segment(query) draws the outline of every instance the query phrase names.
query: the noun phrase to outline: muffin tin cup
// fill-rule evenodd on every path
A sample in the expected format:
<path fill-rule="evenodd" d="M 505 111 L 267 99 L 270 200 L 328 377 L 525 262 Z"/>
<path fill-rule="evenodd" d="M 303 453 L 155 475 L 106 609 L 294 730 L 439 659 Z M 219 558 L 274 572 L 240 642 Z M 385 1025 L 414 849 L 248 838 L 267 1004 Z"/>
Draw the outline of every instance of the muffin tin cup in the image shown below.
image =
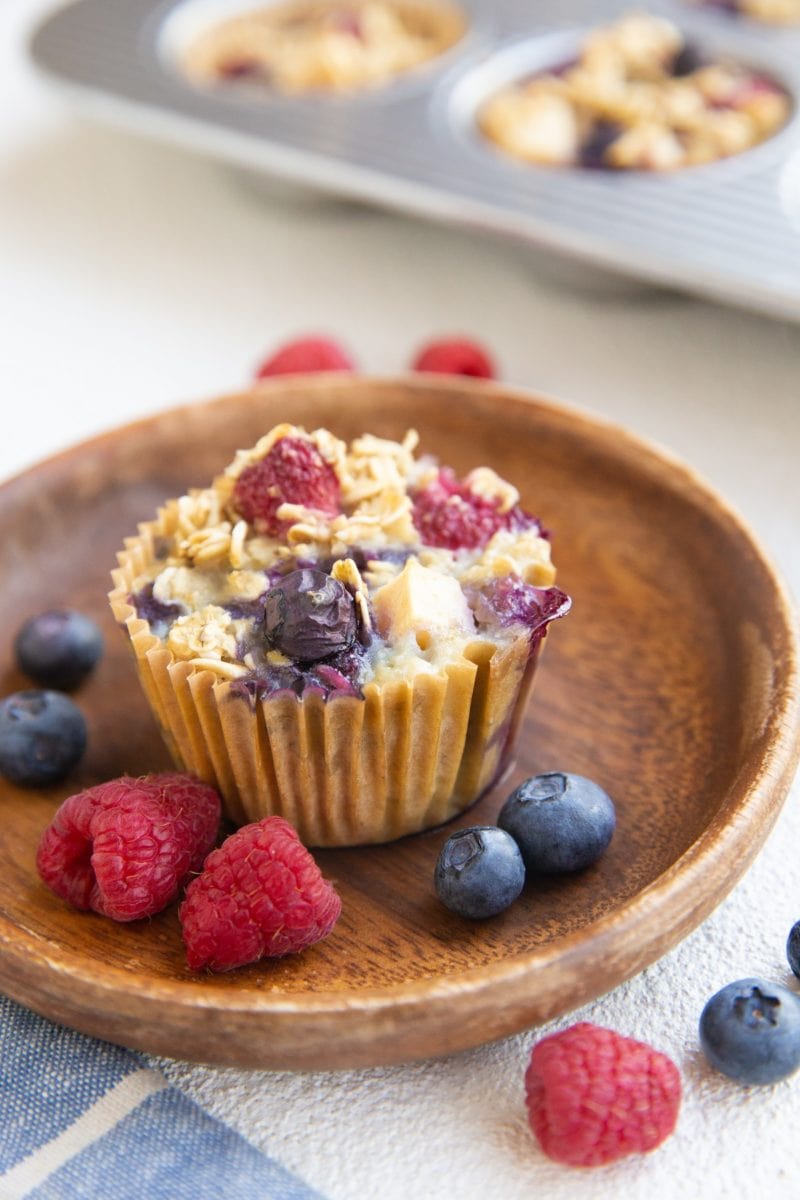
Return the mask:
<path fill-rule="evenodd" d="M 177 767 L 194 774 L 220 790 L 227 818 L 239 825 L 277 814 L 291 822 L 306 846 L 327 847 L 386 842 L 443 824 L 471 806 L 508 768 L 533 683 L 541 643 L 524 634 L 501 646 L 478 640 L 465 647 L 463 657 L 437 673 L 364 686 L 363 696 L 279 693 L 256 699 L 214 668 L 175 659 L 130 602 L 135 581 L 156 563 L 155 545 L 176 531 L 177 505 L 167 503 L 155 521 L 143 524 L 121 553 L 109 599 L 115 618 L 127 633 L 145 695 Z"/>
<path fill-rule="evenodd" d="M 541 0 L 534 12 L 520 0 L 466 0 L 461 5 L 470 29 L 457 46 L 388 85 L 346 93 L 289 96 L 265 91 L 257 96 L 234 88 L 198 89 L 175 69 L 177 48 L 191 25 L 192 8 L 203 0 L 156 4 L 153 0 L 79 0 L 50 17 L 31 39 L 33 61 L 92 112 L 270 178 L 322 193 L 366 202 L 510 240 L 513 245 L 673 289 L 694 292 L 783 317 L 800 319 L 800 213 L 794 185 L 800 158 L 800 126 L 796 106 L 787 124 L 774 136 L 747 151 L 716 162 L 661 173 L 540 167 L 519 161 L 492 146 L 475 127 L 475 112 L 489 89 L 566 61 L 589 29 L 608 23 L 635 5 L 612 0 Z M 658 0 L 645 8 L 672 20 L 710 57 L 729 56 L 766 73 L 795 98 L 800 92 L 800 28 L 763 26 L 674 0 Z"/>
<path fill-rule="evenodd" d="M 724 172 L 730 182 L 732 177 L 759 170 L 762 161 L 771 162 L 788 128 L 794 121 L 794 115 L 766 139 L 741 152 L 706 163 L 679 167 L 672 171 L 658 172 L 633 168 L 618 170 L 539 164 L 518 158 L 492 141 L 479 127 L 479 114 L 484 104 L 496 93 L 529 77 L 542 74 L 577 59 L 588 28 L 576 30 L 557 31 L 526 39 L 516 38 L 501 46 L 486 60 L 465 70 L 450 80 L 437 97 L 437 124 L 441 135 L 458 139 L 468 151 L 483 161 L 488 155 L 517 170 L 541 174 L 566 173 L 578 187 L 587 175 L 612 175 L 621 180 L 631 177 L 650 180 L 667 181 L 689 172 Z M 720 36 L 715 41 L 715 55 L 735 59 L 758 74 L 770 79 L 793 98 L 793 84 L 782 71 L 776 72 L 770 57 L 751 52 L 744 57 L 739 42 Z M 793 140 L 796 130 L 788 138 Z"/>

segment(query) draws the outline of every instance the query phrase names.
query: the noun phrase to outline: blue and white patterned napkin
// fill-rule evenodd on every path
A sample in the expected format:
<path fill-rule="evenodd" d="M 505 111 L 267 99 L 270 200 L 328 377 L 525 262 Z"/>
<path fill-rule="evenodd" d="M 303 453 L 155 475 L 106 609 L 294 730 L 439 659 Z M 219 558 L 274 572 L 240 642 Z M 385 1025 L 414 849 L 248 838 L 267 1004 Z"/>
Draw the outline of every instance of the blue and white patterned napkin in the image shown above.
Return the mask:
<path fill-rule="evenodd" d="M 0 995 L 0 1200 L 213 1200 L 320 1200 L 319 1195 L 224 1125 L 211 1118 L 135 1054 L 52 1024 Z"/>

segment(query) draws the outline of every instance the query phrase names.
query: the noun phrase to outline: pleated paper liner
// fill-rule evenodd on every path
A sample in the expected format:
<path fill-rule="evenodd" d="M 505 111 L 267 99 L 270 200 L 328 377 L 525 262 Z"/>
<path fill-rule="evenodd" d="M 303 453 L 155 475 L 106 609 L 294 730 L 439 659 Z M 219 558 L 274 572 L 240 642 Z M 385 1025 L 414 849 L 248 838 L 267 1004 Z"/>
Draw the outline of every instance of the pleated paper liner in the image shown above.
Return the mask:
<path fill-rule="evenodd" d="M 176 765 L 219 788 L 228 816 L 238 825 L 277 813 L 290 821 L 306 845 L 320 847 L 384 842 L 442 824 L 473 804 L 507 766 L 531 687 L 537 655 L 526 632 L 504 647 L 477 640 L 466 647 L 463 657 L 436 674 L 364 686 L 363 697 L 278 694 L 259 699 L 210 668 L 176 660 L 130 603 L 134 583 L 155 562 L 155 541 L 174 532 L 176 508 L 171 502 L 124 544 L 109 599 L 116 621 L 127 630 L 142 685 Z"/>

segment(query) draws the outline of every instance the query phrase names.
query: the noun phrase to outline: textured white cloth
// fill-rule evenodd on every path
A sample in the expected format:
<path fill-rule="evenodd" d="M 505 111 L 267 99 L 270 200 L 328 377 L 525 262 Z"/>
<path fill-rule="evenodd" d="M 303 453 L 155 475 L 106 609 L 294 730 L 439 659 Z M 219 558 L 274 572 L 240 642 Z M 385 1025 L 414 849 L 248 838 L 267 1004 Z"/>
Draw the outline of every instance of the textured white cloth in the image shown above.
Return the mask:
<path fill-rule="evenodd" d="M 565 291 L 541 279 L 521 255 L 473 237 L 352 207 L 271 205 L 227 171 L 188 154 L 79 122 L 23 68 L 18 35 L 41 2 L 6 0 L 0 9 L 0 319 L 5 437 L 0 440 L 2 477 L 81 437 L 171 404 L 234 389 L 246 381 L 257 359 L 283 337 L 306 331 L 331 331 L 349 344 L 366 370 L 390 373 L 405 367 L 414 346 L 434 333 L 474 332 L 495 350 L 506 380 L 570 400 L 653 439 L 688 460 L 739 508 L 781 567 L 796 595 L 800 590 L 800 330 L 700 302 L 652 293 L 625 300 Z M 444 1061 L 336 1074 L 247 1073 L 164 1063 L 169 1078 L 331 1199 L 527 1200 L 531 1197 L 654 1200 L 679 1196 L 800 1198 L 797 1133 L 800 1122 L 800 1076 L 773 1088 L 741 1089 L 709 1071 L 697 1047 L 696 1022 L 705 999 L 722 984 L 752 973 L 790 982 L 783 949 L 789 928 L 800 915 L 800 816 L 796 788 L 764 853 L 730 897 L 705 924 L 659 963 L 578 1015 L 645 1039 L 675 1056 L 684 1077 L 685 1099 L 677 1133 L 652 1156 L 590 1173 L 558 1168 L 544 1159 L 526 1128 L 521 1079 L 534 1031 Z"/>

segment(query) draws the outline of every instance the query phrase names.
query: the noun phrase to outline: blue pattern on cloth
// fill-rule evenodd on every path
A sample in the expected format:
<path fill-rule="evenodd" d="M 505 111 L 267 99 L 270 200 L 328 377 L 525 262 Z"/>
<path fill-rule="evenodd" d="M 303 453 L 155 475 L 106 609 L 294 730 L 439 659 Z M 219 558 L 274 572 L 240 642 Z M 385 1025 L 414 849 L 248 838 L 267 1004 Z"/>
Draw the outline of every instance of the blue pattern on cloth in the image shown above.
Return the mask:
<path fill-rule="evenodd" d="M 0 995 L 0 1200 L 108 1200 L 266 1200 L 320 1200 L 320 1195 L 222 1123 L 210 1117 L 136 1054 L 53 1024 Z"/>

